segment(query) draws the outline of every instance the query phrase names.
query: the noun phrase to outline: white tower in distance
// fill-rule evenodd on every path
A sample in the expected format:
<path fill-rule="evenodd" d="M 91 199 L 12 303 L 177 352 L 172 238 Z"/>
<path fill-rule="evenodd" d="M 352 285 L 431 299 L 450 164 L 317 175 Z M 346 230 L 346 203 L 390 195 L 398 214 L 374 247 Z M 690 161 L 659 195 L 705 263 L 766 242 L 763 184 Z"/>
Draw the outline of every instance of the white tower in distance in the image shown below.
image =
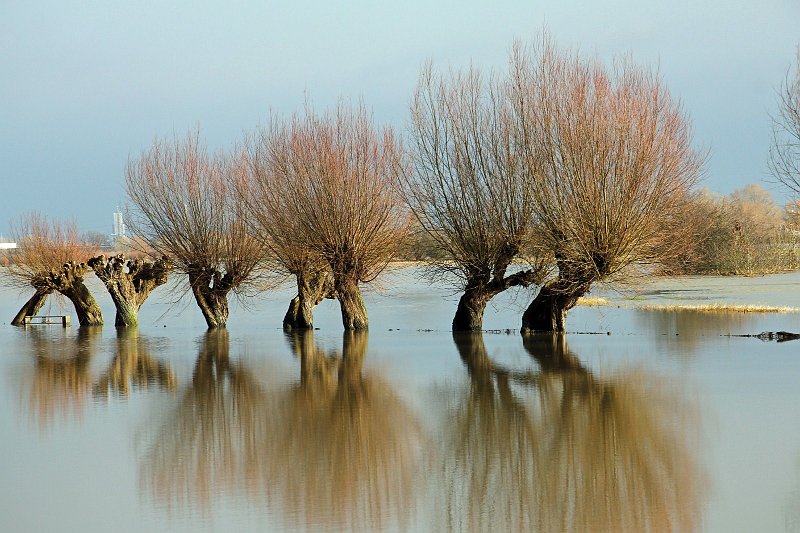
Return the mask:
<path fill-rule="evenodd" d="M 117 211 L 113 212 L 113 228 L 112 237 L 115 242 L 121 238 L 126 237 L 126 228 L 121 211 L 117 207 Z"/>

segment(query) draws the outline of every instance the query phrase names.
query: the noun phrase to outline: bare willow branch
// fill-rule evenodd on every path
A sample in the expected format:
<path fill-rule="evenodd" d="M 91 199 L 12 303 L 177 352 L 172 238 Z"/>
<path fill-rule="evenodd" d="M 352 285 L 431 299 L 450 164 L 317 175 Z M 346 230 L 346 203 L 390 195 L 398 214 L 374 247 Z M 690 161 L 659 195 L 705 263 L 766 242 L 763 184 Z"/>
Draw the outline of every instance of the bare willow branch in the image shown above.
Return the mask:
<path fill-rule="evenodd" d="M 772 142 L 769 155 L 769 164 L 771 173 L 777 180 L 796 194 L 800 194 L 800 48 L 798 46 L 794 70 L 788 74 L 780 90 L 779 97 L 780 109 L 777 116 L 773 117 Z"/>
<path fill-rule="evenodd" d="M 313 328 L 313 309 L 325 298 L 334 297 L 333 286 L 333 276 L 329 265 L 319 252 L 311 248 L 301 237 L 303 228 L 297 214 L 291 209 L 286 187 L 281 183 L 295 174 L 294 179 L 310 179 L 286 165 L 287 149 L 284 136 L 286 124 L 274 118 L 268 126 L 246 136 L 241 156 L 241 169 L 237 182 L 237 197 L 250 233 L 261 241 L 267 253 L 266 265 L 277 274 L 295 276 L 298 294 L 291 301 L 283 322 L 285 330 Z"/>

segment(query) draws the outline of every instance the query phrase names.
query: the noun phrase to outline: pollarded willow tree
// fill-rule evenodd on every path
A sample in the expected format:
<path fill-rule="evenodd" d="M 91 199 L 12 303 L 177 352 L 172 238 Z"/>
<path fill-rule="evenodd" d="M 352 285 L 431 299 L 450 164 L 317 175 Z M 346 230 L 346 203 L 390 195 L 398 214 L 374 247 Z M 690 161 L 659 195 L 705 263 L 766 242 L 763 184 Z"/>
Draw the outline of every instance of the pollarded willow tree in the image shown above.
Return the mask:
<path fill-rule="evenodd" d="M 22 288 L 33 287 L 35 293 L 23 306 L 12 321 L 11 325 L 23 325 L 25 316 L 37 315 L 50 294 L 58 293 L 66 297 L 73 303 L 80 325 L 103 325 L 103 317 L 99 306 L 84 282 L 84 276 L 91 270 L 86 262 L 96 250 L 81 238 L 74 223 L 64 223 L 34 212 L 24 215 L 12 226 L 12 234 L 18 245 L 11 255 L 10 264 L 5 277 L 8 283 Z"/>
<path fill-rule="evenodd" d="M 796 194 L 800 194 L 800 46 L 797 51 L 796 62 L 793 72 L 788 75 L 780 91 L 779 101 L 780 109 L 777 116 L 773 120 L 773 138 L 769 160 L 771 173 L 777 180 Z"/>
<path fill-rule="evenodd" d="M 126 259 L 125 254 L 118 254 L 109 258 L 101 255 L 91 258 L 87 263 L 106 287 L 116 307 L 115 326 L 121 327 L 134 326 L 138 325 L 138 313 L 144 302 L 155 288 L 166 283 L 170 264 L 166 256 L 152 261 L 142 258 Z"/>
<path fill-rule="evenodd" d="M 536 224 L 533 236 L 537 248 L 550 255 L 558 273 L 544 284 L 522 317 L 522 331 L 564 331 L 564 315 L 597 281 L 620 280 L 631 273 L 631 265 L 654 264 L 684 248 L 692 233 L 682 225 L 684 205 L 701 172 L 704 157 L 693 149 L 690 120 L 655 72 L 624 60 L 610 69 L 596 59 L 585 59 L 560 50 L 545 38 L 537 48 L 515 48 L 512 65 L 518 135 L 527 150 L 528 175 L 537 177 L 530 181 Z"/>
<path fill-rule="evenodd" d="M 368 319 L 359 284 L 374 280 L 395 256 L 406 232 L 407 220 L 396 187 L 399 170 L 401 147 L 390 128 L 377 128 L 363 104 L 354 109 L 340 102 L 334 112 L 320 115 L 307 107 L 304 116 L 294 116 L 290 122 L 274 121 L 268 134 L 272 192 L 274 204 L 266 209 L 280 209 L 285 230 L 292 233 L 300 254 L 307 250 L 312 262 L 318 256 L 326 263 L 333 277 L 333 288 L 340 303 L 343 325 L 346 330 L 368 328 Z"/>
<path fill-rule="evenodd" d="M 159 256 L 166 256 L 175 270 L 188 276 L 189 287 L 204 317 L 209 328 L 225 327 L 229 316 L 228 294 L 245 295 L 257 286 L 259 267 L 263 252 L 261 244 L 250 237 L 236 208 L 234 198 L 236 163 L 230 158 L 222 154 L 210 155 L 200 139 L 199 131 L 193 131 L 183 140 L 158 140 L 136 160 L 129 161 L 126 170 L 126 188 L 133 205 L 131 223 L 134 231 Z"/>
<path fill-rule="evenodd" d="M 323 257 L 300 237 L 304 234 L 302 223 L 290 204 L 291 197 L 282 183 L 294 177 L 298 180 L 310 179 L 308 173 L 294 165 L 296 159 L 290 156 L 292 137 L 286 131 L 286 124 L 278 120 L 273 120 L 268 127 L 261 129 L 245 139 L 241 171 L 237 185 L 237 196 L 252 235 L 261 240 L 267 253 L 267 263 L 276 273 L 293 275 L 296 280 L 297 294 L 291 301 L 283 320 L 283 327 L 287 330 L 300 330 L 313 328 L 313 309 L 325 298 L 334 298 L 333 277 L 330 267 Z"/>
<path fill-rule="evenodd" d="M 515 123 L 510 88 L 506 81 L 484 80 L 476 69 L 447 76 L 437 75 L 429 65 L 422 72 L 412 104 L 410 125 L 413 148 L 412 160 L 404 176 L 402 189 L 406 200 L 421 227 L 436 244 L 439 252 L 430 264 L 433 277 L 458 279 L 458 290 L 463 290 L 452 325 L 453 331 L 481 331 L 485 307 L 494 296 L 514 286 L 526 287 L 545 277 L 544 264 L 530 261 L 509 273 L 512 262 L 523 257 L 526 243 L 530 242 L 533 223 L 533 195 L 529 184 L 536 177 L 526 175 L 531 169 L 523 163 L 525 155 L 515 134 Z"/>

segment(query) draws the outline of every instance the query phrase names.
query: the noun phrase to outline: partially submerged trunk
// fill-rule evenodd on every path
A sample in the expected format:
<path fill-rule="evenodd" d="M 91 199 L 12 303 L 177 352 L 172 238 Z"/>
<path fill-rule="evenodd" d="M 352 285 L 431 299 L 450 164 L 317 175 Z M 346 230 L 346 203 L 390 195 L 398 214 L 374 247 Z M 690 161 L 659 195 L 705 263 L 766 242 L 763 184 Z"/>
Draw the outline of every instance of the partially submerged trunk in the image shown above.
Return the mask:
<path fill-rule="evenodd" d="M 332 275 L 326 270 L 309 275 L 302 273 L 296 274 L 298 294 L 292 300 L 283 321 L 283 327 L 286 331 L 309 329 L 313 328 L 313 310 L 324 298 L 333 298 L 335 293 Z"/>
<path fill-rule="evenodd" d="M 84 283 L 83 278 L 89 268 L 87 264 L 68 261 L 58 270 L 52 270 L 48 273 L 44 273 L 36 278 L 31 282 L 36 286 L 46 287 L 52 291 L 56 291 L 64 295 L 73 303 L 80 326 L 86 326 L 103 325 L 103 319 L 101 309 Z"/>
<path fill-rule="evenodd" d="M 134 326 L 138 324 L 138 312 L 144 302 L 155 288 L 166 283 L 169 264 L 166 256 L 154 262 L 140 259 L 126 260 L 124 254 L 119 254 L 108 259 L 103 255 L 90 259 L 88 265 L 93 268 L 97 276 L 105 285 L 114 302 L 116 309 L 115 325 L 119 327 Z"/>
<path fill-rule="evenodd" d="M 357 280 L 343 275 L 335 280 L 335 290 L 340 303 L 343 325 L 345 330 L 361 330 L 368 329 L 368 318 L 366 309 Z"/>
<path fill-rule="evenodd" d="M 73 303 L 78 319 L 80 326 L 94 326 L 103 324 L 103 319 L 101 309 L 86 286 L 81 280 L 60 291 L 65 296 Z"/>
<path fill-rule="evenodd" d="M 452 324 L 452 330 L 455 332 L 478 332 L 482 331 L 482 326 L 485 309 L 491 298 L 495 296 L 498 292 L 492 291 L 482 290 L 478 288 L 467 288 L 459 300 L 458 306 Z"/>
<path fill-rule="evenodd" d="M 24 324 L 24 318 L 27 316 L 35 316 L 40 311 L 44 304 L 48 295 L 53 292 L 52 289 L 46 288 L 37 288 L 34 294 L 22 307 L 11 322 L 11 325 L 16 326 L 20 326 Z"/>
<path fill-rule="evenodd" d="M 206 322 L 209 329 L 222 328 L 226 327 L 229 311 L 227 296 L 231 289 L 230 272 L 224 275 L 214 268 L 200 268 L 189 272 L 189 281 L 192 292 Z"/>
<path fill-rule="evenodd" d="M 491 275 L 486 272 L 477 272 L 467 279 L 465 290 L 460 299 L 452 324 L 452 332 L 482 332 L 485 308 L 493 297 L 510 288 L 516 286 L 526 287 L 535 282 L 538 274 L 531 270 L 524 270 L 508 276 L 505 275 L 506 267 L 498 268 Z"/>
<path fill-rule="evenodd" d="M 568 310 L 574 307 L 580 297 L 587 293 L 590 287 L 590 282 L 572 283 L 565 281 L 561 277 L 552 282 L 545 284 L 523 314 L 522 321 L 521 333 L 526 334 L 538 332 L 553 333 L 563 333 L 565 317 Z"/>

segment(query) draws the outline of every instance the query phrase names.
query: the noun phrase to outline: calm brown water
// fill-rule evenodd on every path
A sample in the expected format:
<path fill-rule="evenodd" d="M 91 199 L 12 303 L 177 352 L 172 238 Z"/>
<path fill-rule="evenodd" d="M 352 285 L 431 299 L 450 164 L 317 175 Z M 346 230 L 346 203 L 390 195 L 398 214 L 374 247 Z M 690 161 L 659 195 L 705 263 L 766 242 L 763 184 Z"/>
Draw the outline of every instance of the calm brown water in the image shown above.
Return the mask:
<path fill-rule="evenodd" d="M 800 275 L 664 280 L 635 292 L 596 291 L 613 305 L 572 311 L 566 337 L 529 339 L 501 333 L 454 337 L 448 331 L 455 305 L 447 290 L 417 281 L 411 268 L 395 271 L 380 292 L 366 295 L 372 325 L 369 334 L 342 334 L 335 302 L 324 302 L 317 314 L 318 332 L 288 337 L 279 328 L 289 291 L 268 294 L 247 309 L 235 308 L 227 332 L 207 333 L 194 303 L 171 308 L 158 290 L 144 308 L 139 331 L 118 333 L 112 325 L 97 329 L 49 327 L 14 328 L 6 324 L 26 298 L 6 289 L 0 293 L 0 531 L 744 531 L 796 531 L 800 523 L 800 340 L 781 344 L 728 336 L 780 330 L 800 331 L 800 315 L 736 315 L 637 311 L 633 304 L 728 302 L 800 306 Z M 524 294 L 500 300 L 485 321 L 488 330 L 517 329 Z M 113 305 L 100 287 L 94 288 L 108 320 L 113 320 Z"/>

